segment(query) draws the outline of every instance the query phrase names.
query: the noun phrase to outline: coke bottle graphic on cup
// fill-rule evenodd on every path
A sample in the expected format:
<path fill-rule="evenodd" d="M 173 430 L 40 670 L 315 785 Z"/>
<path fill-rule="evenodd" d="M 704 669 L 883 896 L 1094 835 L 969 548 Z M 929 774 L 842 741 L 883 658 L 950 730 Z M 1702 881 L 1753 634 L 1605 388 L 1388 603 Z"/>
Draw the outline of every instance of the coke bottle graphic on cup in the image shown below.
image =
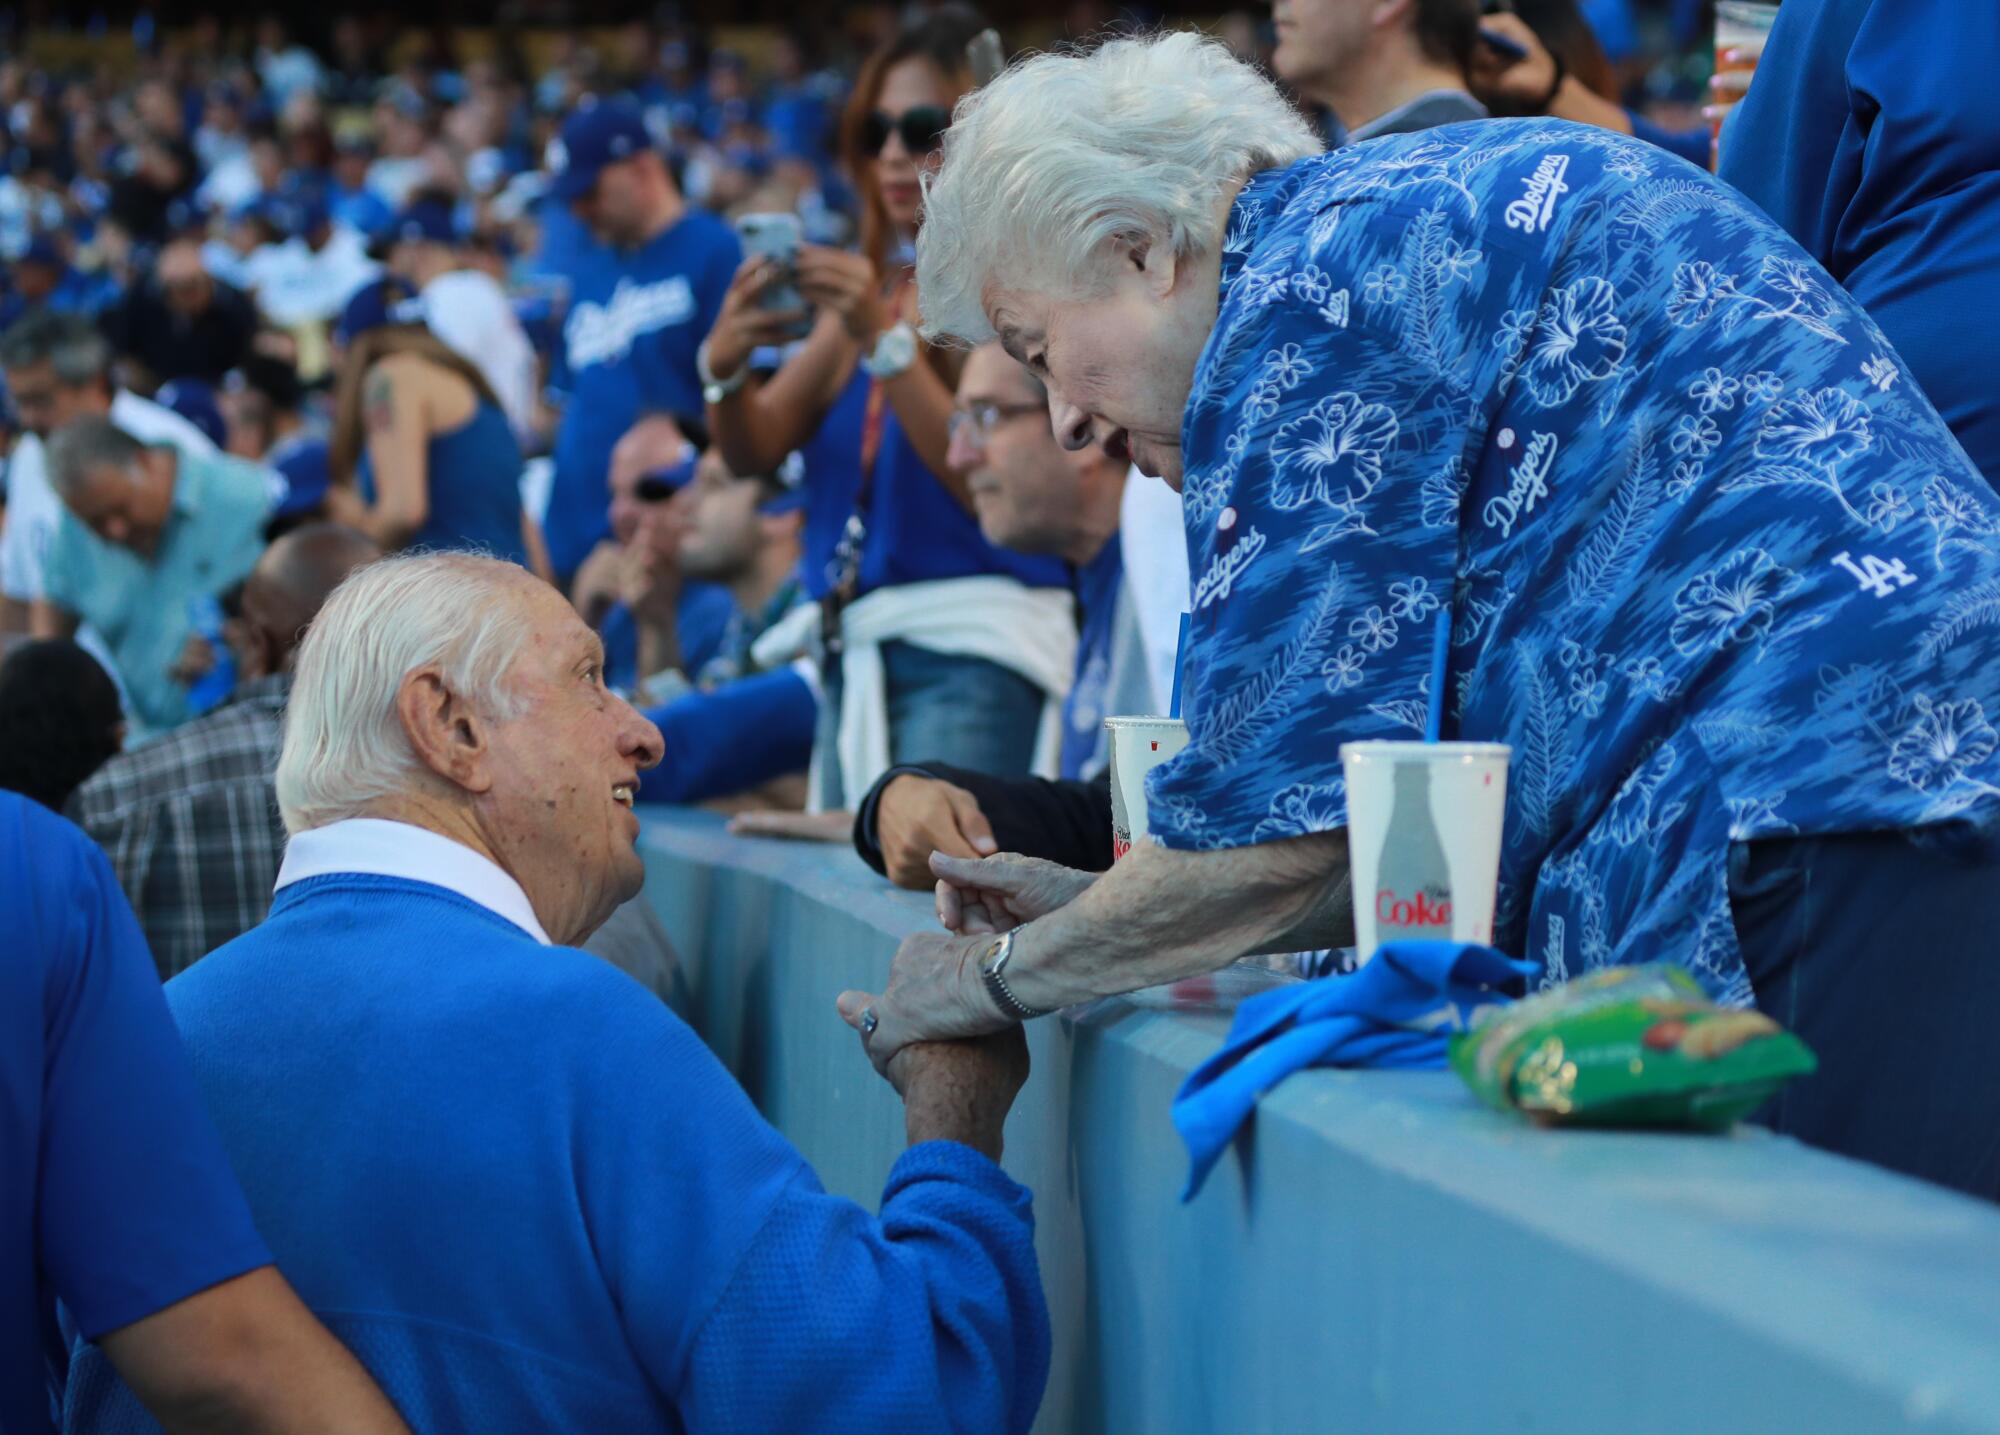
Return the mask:
<path fill-rule="evenodd" d="M 1451 873 L 1430 806 L 1431 766 L 1420 762 L 1400 762 L 1393 768 L 1393 800 L 1377 872 L 1374 906 L 1377 945 L 1401 939 L 1451 939 L 1453 934 Z"/>

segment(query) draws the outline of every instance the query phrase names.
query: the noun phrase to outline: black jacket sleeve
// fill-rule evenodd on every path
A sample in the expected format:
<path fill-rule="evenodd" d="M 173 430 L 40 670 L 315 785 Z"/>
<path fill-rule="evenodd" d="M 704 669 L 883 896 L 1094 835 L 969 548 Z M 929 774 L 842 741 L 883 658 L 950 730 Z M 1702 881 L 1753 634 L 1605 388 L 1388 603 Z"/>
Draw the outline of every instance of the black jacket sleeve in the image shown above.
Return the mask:
<path fill-rule="evenodd" d="M 881 790 L 898 775 L 915 773 L 947 781 L 972 793 L 990 824 L 1001 850 L 1042 858 L 1083 871 L 1103 871 L 1111 864 L 1112 824 L 1108 771 L 1090 780 L 1006 779 L 938 763 L 929 762 L 892 767 L 872 787 L 857 810 L 853 836 L 856 851 L 876 872 L 886 871 L 875 823 Z"/>

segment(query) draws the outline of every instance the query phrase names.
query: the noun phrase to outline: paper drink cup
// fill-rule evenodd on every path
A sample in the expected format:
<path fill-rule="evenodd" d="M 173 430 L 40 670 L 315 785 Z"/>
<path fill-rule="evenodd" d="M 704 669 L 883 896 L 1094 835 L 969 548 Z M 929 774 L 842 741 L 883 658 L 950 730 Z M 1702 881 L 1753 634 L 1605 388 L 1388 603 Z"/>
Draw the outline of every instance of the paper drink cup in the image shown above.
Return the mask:
<path fill-rule="evenodd" d="M 1398 939 L 1429 938 L 1491 944 L 1510 748 L 1502 744 L 1463 742 L 1368 741 L 1341 745 L 1346 785 L 1349 855 L 1357 934 L 1357 960 L 1366 963 L 1382 943 Z"/>
<path fill-rule="evenodd" d="M 1189 739 L 1187 725 L 1180 719 L 1152 716 L 1113 716 L 1105 719 L 1109 742 L 1114 861 L 1123 857 L 1135 843 L 1150 835 L 1147 811 L 1146 776 L 1152 769 L 1172 759 L 1184 749 Z"/>

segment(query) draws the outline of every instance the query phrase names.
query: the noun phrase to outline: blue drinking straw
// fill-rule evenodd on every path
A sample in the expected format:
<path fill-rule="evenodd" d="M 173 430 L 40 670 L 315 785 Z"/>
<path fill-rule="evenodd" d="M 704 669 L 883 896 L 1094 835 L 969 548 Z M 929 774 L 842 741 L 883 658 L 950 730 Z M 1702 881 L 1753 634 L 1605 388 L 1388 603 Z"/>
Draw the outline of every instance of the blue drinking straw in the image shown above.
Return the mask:
<path fill-rule="evenodd" d="M 1184 663 L 1191 625 L 1191 614 L 1185 613 L 1180 615 L 1177 646 L 1170 703 L 1170 717 L 1177 719 L 1181 718 Z"/>
<path fill-rule="evenodd" d="M 1440 608 L 1435 623 L 1429 698 L 1425 736 L 1425 742 L 1435 743 L 1440 740 L 1444 706 L 1444 691 L 1451 633 L 1451 611 L 1447 605 Z"/>

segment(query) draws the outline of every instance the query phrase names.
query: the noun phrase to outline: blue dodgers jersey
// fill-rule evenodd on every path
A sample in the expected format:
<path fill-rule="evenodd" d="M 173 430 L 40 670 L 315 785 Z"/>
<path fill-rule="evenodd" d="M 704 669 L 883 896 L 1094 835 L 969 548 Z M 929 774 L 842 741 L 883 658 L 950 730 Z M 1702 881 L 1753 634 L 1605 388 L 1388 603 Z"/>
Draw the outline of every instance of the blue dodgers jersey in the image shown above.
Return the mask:
<path fill-rule="evenodd" d="M 1182 433 L 1193 614 L 1187 669 L 1190 747 L 1152 775 L 1150 821 L 1170 847 L 1236 847 L 1345 825 L 1340 743 L 1420 734 L 1433 696 L 1445 704 L 1445 736 L 1512 744 L 1495 944 L 1541 962 L 1550 982 L 1610 963 L 1672 958 L 1730 1002 L 1751 996 L 1729 909 L 1728 858 L 1734 841 L 1918 827 L 1991 813 L 2000 787 L 2000 504 L 1871 319 L 1799 246 L 1726 184 L 1654 147 L 1599 129 L 1546 121 L 1490 121 L 1371 141 L 1255 177 L 1237 198 L 1226 233 L 1218 320 L 1196 368 Z M 1446 688 L 1428 693 L 1436 617 L 1451 614 Z"/>
<path fill-rule="evenodd" d="M 559 575 L 572 573 L 593 546 L 609 534 L 607 475 L 612 448 L 636 419 L 656 411 L 697 417 L 705 411 L 695 367 L 695 352 L 712 325 L 742 254 L 737 239 L 724 222 L 704 212 L 692 211 L 640 250 L 624 255 L 596 245 L 574 251 L 570 307 L 564 325 L 555 386 L 568 394 L 554 449 L 555 476 L 544 528 L 551 559 Z"/>

